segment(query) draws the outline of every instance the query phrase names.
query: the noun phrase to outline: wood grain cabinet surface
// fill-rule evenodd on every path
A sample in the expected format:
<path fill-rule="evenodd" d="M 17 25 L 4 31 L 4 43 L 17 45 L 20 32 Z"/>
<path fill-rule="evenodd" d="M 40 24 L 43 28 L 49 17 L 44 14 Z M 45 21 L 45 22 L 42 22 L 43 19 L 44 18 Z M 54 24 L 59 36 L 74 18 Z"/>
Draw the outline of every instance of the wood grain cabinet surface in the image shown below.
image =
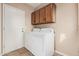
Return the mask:
<path fill-rule="evenodd" d="M 54 3 L 50 3 L 52 4 L 49 4 L 45 6 L 44 7 L 39 9 L 39 10 L 34 11 L 31 15 L 31 20 L 33 25 L 44 24 L 51 23 L 55 23 L 56 17 L 56 5 Z"/>
<path fill-rule="evenodd" d="M 46 17 L 45 8 L 41 8 L 40 11 L 40 22 L 39 23 L 41 24 L 45 24 L 46 22 Z"/>
<path fill-rule="evenodd" d="M 35 22 L 35 13 L 34 11 L 31 15 L 31 22 L 34 26 Z"/>
<path fill-rule="evenodd" d="M 40 20 L 39 10 L 35 11 L 35 24 L 39 24 Z"/>
<path fill-rule="evenodd" d="M 52 8 L 52 4 L 48 4 L 50 5 L 46 6 L 46 23 L 52 22 L 52 10 L 53 12 Z"/>

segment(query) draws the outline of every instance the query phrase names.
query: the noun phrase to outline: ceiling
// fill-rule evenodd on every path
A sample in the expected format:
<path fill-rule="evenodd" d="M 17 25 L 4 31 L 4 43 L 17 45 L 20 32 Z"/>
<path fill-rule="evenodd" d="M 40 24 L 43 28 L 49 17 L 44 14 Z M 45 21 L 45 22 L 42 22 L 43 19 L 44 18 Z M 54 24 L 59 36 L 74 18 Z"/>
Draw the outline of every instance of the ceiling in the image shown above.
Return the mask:
<path fill-rule="evenodd" d="M 42 4 L 40 3 L 27 3 L 34 8 L 38 7 L 38 6 Z"/>

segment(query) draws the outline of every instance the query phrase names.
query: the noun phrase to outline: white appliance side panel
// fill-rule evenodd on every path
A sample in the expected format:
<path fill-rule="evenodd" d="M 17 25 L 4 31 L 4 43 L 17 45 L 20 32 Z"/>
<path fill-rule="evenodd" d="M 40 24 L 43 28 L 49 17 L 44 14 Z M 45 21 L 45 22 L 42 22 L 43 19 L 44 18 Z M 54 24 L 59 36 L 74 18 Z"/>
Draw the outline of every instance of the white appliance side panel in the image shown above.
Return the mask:
<path fill-rule="evenodd" d="M 44 55 L 47 56 L 52 56 L 54 53 L 54 35 L 51 34 L 47 36 L 43 39 L 45 39 L 44 42 L 44 49 L 43 52 L 44 50 Z"/>
<path fill-rule="evenodd" d="M 35 55 L 37 56 L 41 56 L 43 51 L 43 40 L 40 38 L 35 36 L 34 34 L 30 33 L 31 34 L 26 34 L 25 45 L 25 47 Z"/>
<path fill-rule="evenodd" d="M 31 32 L 31 33 L 26 33 L 25 46 L 28 50 L 31 51 L 35 56 L 50 56 L 53 55 L 54 52 L 54 34 L 52 35 L 51 33 L 50 34 L 49 33 L 48 34 L 46 33 L 44 34 L 44 33 L 36 33 L 36 32 L 35 33 L 34 32 Z M 46 35 L 47 34 L 47 35 Z"/>

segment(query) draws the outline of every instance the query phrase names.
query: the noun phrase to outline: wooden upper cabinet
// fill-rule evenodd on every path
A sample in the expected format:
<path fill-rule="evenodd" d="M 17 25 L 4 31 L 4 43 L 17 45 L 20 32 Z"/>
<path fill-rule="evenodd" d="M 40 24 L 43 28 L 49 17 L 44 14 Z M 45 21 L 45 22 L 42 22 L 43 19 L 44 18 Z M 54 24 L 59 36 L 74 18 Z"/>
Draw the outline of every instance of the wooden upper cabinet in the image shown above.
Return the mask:
<path fill-rule="evenodd" d="M 31 23 L 34 24 L 32 25 L 39 24 L 40 21 L 39 18 L 40 20 L 39 15 L 39 10 L 36 11 L 31 14 Z"/>
<path fill-rule="evenodd" d="M 55 4 L 50 4 L 46 6 L 46 23 L 51 23 L 55 22 Z"/>
<path fill-rule="evenodd" d="M 35 11 L 31 14 L 32 20 L 32 24 L 35 24 L 33 25 L 37 24 L 41 24 L 54 23 L 56 19 L 56 5 L 53 3 L 52 3 L 48 4 L 48 5 L 44 7 L 39 9 L 40 10 Z"/>
<path fill-rule="evenodd" d="M 35 24 L 35 13 L 34 11 L 31 15 L 31 23 L 34 24 Z"/>
<path fill-rule="evenodd" d="M 52 4 L 52 22 L 55 23 L 56 21 L 56 5 L 54 4 Z"/>
<path fill-rule="evenodd" d="M 35 11 L 35 24 L 39 24 L 40 20 L 39 11 L 40 10 Z"/>
<path fill-rule="evenodd" d="M 52 5 L 50 4 L 46 6 L 46 23 L 51 22 L 52 22 Z"/>
<path fill-rule="evenodd" d="M 45 8 L 41 8 L 40 11 L 40 24 L 42 24 L 46 22 L 46 19 Z"/>

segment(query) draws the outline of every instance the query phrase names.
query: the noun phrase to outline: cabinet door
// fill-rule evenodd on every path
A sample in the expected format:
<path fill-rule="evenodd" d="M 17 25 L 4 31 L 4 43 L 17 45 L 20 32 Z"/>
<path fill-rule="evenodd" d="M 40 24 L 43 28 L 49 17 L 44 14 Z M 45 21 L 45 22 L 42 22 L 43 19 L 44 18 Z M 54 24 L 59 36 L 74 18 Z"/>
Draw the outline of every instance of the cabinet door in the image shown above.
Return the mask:
<path fill-rule="evenodd" d="M 34 11 L 31 15 L 31 23 L 34 24 L 35 24 L 35 13 Z"/>
<path fill-rule="evenodd" d="M 40 21 L 38 20 L 40 19 L 39 16 L 39 10 L 38 10 L 36 11 L 35 12 L 35 24 L 39 24 Z"/>
<path fill-rule="evenodd" d="M 53 4 L 50 4 L 46 6 L 46 23 L 52 22 L 52 17 L 53 15 L 52 12 L 53 14 L 52 10 L 53 12 L 52 5 Z"/>
<path fill-rule="evenodd" d="M 46 17 L 45 12 L 45 8 L 41 8 L 40 11 L 40 23 L 46 23 Z"/>

